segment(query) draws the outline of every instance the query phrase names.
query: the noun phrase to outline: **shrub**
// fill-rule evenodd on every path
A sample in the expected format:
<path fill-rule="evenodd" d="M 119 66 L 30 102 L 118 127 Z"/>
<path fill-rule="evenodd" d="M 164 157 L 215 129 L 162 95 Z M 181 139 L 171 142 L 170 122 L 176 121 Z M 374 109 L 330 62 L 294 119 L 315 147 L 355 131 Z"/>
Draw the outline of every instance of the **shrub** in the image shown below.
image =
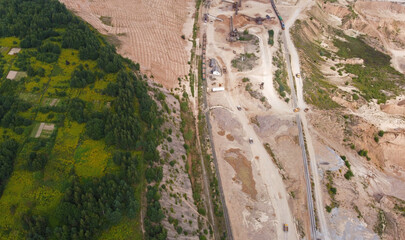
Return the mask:
<path fill-rule="evenodd" d="M 349 169 L 344 175 L 344 177 L 348 180 L 349 180 L 354 176 L 353 172 Z"/>

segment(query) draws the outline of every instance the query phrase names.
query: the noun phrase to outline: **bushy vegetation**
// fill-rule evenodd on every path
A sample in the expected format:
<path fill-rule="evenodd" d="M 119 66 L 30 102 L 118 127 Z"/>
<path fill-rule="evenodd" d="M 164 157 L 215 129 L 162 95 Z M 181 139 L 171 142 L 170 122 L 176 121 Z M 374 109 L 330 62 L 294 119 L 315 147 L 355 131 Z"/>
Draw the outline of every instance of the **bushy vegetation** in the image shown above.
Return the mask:
<path fill-rule="evenodd" d="M 334 39 L 334 45 L 339 49 L 337 53 L 338 56 L 344 58 L 360 58 L 364 60 L 364 66 L 357 64 L 355 65 L 351 64 L 347 64 L 344 66 L 344 70 L 357 76 L 353 78 L 353 83 L 360 91 L 362 96 L 367 100 L 376 99 L 381 103 L 385 103 L 389 96 L 385 93 L 389 92 L 395 95 L 399 94 L 400 86 L 405 84 L 405 77 L 390 66 L 391 57 L 375 49 L 367 44 L 363 38 L 352 38 L 340 32 L 336 33 L 347 40 L 345 42 L 338 39 Z"/>
<path fill-rule="evenodd" d="M 289 97 L 288 99 L 286 93 L 291 94 L 291 90 L 287 82 L 288 78 L 288 76 L 284 59 L 281 51 L 281 47 L 280 48 L 273 57 L 273 64 L 278 68 L 275 72 L 274 78 L 275 82 L 274 83 L 275 87 L 278 91 L 281 97 L 287 102 L 289 101 Z M 281 45 L 281 41 L 280 44 Z"/>
<path fill-rule="evenodd" d="M 272 46 L 274 45 L 274 30 L 270 29 L 272 30 L 268 30 L 269 39 L 268 40 L 268 44 Z"/>
<path fill-rule="evenodd" d="M 19 145 L 14 139 L 10 139 L 5 141 L 0 145 L 0 198 L 8 179 L 10 176 L 13 170 L 14 163 Z"/>

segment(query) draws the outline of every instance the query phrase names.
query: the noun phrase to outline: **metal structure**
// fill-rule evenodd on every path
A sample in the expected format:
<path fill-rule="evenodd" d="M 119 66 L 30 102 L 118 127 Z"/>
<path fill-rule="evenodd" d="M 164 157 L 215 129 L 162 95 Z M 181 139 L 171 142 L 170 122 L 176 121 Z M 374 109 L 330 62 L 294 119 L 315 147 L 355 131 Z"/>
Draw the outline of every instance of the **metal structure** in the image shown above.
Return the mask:
<path fill-rule="evenodd" d="M 223 19 L 217 17 L 209 14 L 206 14 L 208 18 L 209 17 L 213 18 L 218 21 L 223 22 Z"/>
<path fill-rule="evenodd" d="M 239 34 L 236 28 L 234 28 L 233 23 L 233 18 L 231 15 L 230 20 L 230 31 L 228 39 L 228 41 L 233 42 L 238 40 L 239 38 Z"/>
<path fill-rule="evenodd" d="M 234 2 L 227 0 L 222 0 L 222 2 L 224 2 L 232 4 L 232 9 L 235 10 L 235 15 L 237 15 L 240 7 L 241 7 L 241 0 L 237 1 L 239 2 Z"/>
<path fill-rule="evenodd" d="M 262 25 L 264 21 L 272 21 L 270 20 L 275 19 L 275 17 L 271 17 L 268 15 L 267 14 L 265 18 L 259 17 L 261 16 L 257 17 L 251 17 L 245 14 L 242 14 L 242 16 L 243 16 L 249 21 L 255 21 L 257 25 Z"/>

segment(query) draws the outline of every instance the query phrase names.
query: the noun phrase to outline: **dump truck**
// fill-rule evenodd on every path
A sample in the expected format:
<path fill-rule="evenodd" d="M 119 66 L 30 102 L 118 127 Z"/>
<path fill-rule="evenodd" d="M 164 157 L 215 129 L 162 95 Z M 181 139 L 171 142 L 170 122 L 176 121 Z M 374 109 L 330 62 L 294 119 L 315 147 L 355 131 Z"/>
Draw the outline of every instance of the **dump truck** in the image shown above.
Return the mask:
<path fill-rule="evenodd" d="M 297 112 L 301 111 L 300 110 L 300 108 L 296 108 L 292 111 Z"/>
<path fill-rule="evenodd" d="M 288 232 L 288 224 L 284 224 L 283 226 L 283 230 L 284 232 Z"/>

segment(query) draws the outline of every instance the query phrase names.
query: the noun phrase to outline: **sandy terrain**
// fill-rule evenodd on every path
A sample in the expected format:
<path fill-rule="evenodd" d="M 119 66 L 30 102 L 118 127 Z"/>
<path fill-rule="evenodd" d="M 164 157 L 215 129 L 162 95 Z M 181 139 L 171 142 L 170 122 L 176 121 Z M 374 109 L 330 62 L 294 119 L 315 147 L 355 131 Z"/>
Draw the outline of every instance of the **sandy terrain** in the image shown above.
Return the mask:
<path fill-rule="evenodd" d="M 329 170 L 332 177 L 333 186 L 337 188 L 336 199 L 338 206 L 329 213 L 325 212 L 325 217 L 329 229 L 330 239 L 394 239 L 404 239 L 405 233 L 399 226 L 404 225 L 405 219 L 396 208 L 405 198 L 404 150 L 405 142 L 404 95 L 390 100 L 385 104 L 378 104 L 374 101 L 367 102 L 361 99 L 355 102 L 344 94 L 353 92 L 356 88 L 343 84 L 347 81 L 351 82 L 352 75 L 337 76 L 336 72 L 329 69 L 338 62 L 327 60 L 320 68 L 325 77 L 340 90 L 332 99 L 344 107 L 333 111 L 322 111 L 313 109 L 307 117 L 306 131 L 312 139 L 312 144 L 308 144 L 309 155 L 315 155 L 318 164 L 315 168 L 318 172 L 324 206 L 332 203 L 332 198 L 326 187 L 328 180 L 327 176 Z M 358 14 L 357 18 L 347 20 L 346 16 L 352 12 L 340 3 L 320 3 L 321 8 L 317 11 L 312 10 L 307 14 L 313 17 L 304 32 L 311 41 L 316 42 L 329 50 L 334 51 L 328 35 L 324 31 L 325 25 L 330 25 L 336 28 L 341 28 L 345 33 L 355 37 L 361 34 L 367 34 L 369 38 L 366 42 L 393 55 L 392 65 L 401 71 L 400 64 L 404 61 L 396 57 L 402 54 L 403 49 L 402 44 L 403 40 L 402 31 L 404 14 L 402 6 L 388 2 L 382 3 L 356 1 L 354 11 Z M 354 176 L 350 181 L 343 176 L 348 170 L 340 156 L 345 155 L 351 165 Z M 397 34 L 385 27 L 396 27 L 396 21 L 402 25 L 397 27 Z M 359 150 L 366 150 L 369 159 L 358 154 Z M 350 62 L 361 64 L 360 59 L 350 59 Z M 376 135 L 381 129 L 386 133 L 382 136 Z"/>
<path fill-rule="evenodd" d="M 168 88 L 172 88 L 176 86 L 179 77 L 183 77 L 188 74 L 189 70 L 188 62 L 190 57 L 191 42 L 187 40 L 192 37 L 192 16 L 194 12 L 194 1 L 188 0 L 136 0 L 132 1 L 122 0 L 114 0 L 110 1 L 102 0 L 59 0 L 75 13 L 93 26 L 103 34 L 114 36 L 119 39 L 118 51 L 121 55 L 141 64 L 141 70 L 145 73 L 149 73 L 153 76 L 155 81 Z M 100 19 L 102 17 L 110 18 L 111 24 L 106 26 Z M 183 34 L 186 39 L 181 39 Z"/>

